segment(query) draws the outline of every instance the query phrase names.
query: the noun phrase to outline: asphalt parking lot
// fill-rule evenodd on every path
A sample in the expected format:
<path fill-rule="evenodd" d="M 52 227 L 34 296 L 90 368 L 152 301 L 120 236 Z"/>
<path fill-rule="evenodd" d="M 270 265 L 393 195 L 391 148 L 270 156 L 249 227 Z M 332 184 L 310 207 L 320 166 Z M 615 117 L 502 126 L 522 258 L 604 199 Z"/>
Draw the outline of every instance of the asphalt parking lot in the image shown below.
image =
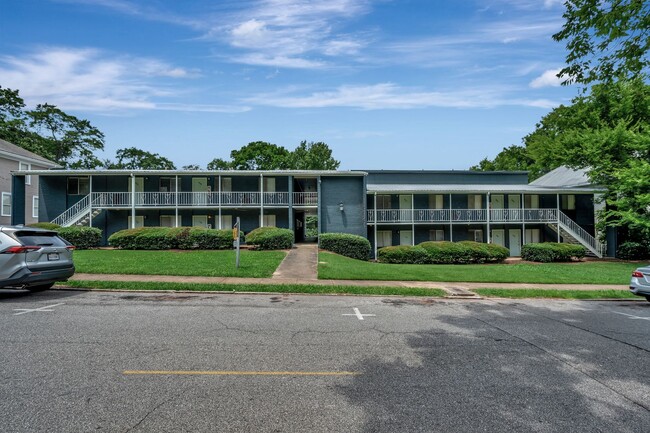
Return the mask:
<path fill-rule="evenodd" d="M 0 294 L 0 370 L 0 417 L 4 432 L 179 432 L 183 431 L 230 432 L 507 432 L 647 432 L 650 421 L 650 303 L 642 301 L 601 302 L 492 300 L 466 301 L 384 297 L 192 294 L 49 291 L 18 295 Z"/>

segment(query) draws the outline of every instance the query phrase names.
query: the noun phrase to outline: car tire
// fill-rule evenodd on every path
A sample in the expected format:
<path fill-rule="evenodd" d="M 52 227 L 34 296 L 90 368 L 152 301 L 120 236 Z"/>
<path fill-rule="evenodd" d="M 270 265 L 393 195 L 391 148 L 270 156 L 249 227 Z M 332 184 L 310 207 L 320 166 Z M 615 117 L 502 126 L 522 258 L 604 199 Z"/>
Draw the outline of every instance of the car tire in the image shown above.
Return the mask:
<path fill-rule="evenodd" d="M 647 301 L 650 302 L 650 295 L 644 295 Z"/>
<path fill-rule="evenodd" d="M 30 291 L 42 291 L 47 290 L 53 287 L 54 283 L 54 282 L 51 283 L 39 285 L 31 286 L 29 288 Z"/>

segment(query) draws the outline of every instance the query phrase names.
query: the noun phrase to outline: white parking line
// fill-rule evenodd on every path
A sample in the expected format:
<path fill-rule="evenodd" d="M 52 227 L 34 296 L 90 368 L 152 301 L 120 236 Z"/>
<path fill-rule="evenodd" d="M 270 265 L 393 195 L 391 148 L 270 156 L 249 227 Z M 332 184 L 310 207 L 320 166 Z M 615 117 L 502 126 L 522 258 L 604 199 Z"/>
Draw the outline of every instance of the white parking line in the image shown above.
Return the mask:
<path fill-rule="evenodd" d="M 357 320 L 364 320 L 364 316 L 373 317 L 376 315 L 374 314 L 361 314 L 358 308 L 354 307 L 353 309 L 355 313 L 353 314 L 341 314 L 344 316 L 355 316 L 359 319 Z"/>
<path fill-rule="evenodd" d="M 623 315 L 629 317 L 630 319 L 637 320 L 650 320 L 650 317 L 646 317 L 638 316 L 620 312 L 616 312 L 614 311 L 615 314 Z"/>
<path fill-rule="evenodd" d="M 15 315 L 20 315 L 35 312 L 52 312 L 51 308 L 52 308 L 66 304 L 64 303 L 58 303 L 60 304 L 49 305 L 51 306 L 46 306 L 34 309 L 14 309 L 14 311 L 21 311 L 18 313 L 13 314 Z"/>

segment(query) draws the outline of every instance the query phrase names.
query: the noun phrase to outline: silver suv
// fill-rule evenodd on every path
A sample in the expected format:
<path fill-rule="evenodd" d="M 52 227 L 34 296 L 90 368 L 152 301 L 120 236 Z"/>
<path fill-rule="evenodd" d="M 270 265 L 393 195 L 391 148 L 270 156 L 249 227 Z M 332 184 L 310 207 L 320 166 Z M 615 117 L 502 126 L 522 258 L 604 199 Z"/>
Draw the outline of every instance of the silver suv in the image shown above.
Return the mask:
<path fill-rule="evenodd" d="M 0 226 L 0 288 L 9 287 L 43 290 L 52 287 L 55 281 L 64 281 L 74 274 L 75 270 L 72 255 L 74 248 L 70 243 L 58 236 L 57 232 L 42 229 L 19 226 Z"/>

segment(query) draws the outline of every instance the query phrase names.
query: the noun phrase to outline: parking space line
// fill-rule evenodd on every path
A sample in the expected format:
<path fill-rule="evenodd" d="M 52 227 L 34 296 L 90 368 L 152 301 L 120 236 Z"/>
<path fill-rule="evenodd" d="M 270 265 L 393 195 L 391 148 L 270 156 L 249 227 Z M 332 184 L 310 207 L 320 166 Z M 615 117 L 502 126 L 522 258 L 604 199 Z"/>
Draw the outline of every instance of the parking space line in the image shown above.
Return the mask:
<path fill-rule="evenodd" d="M 358 308 L 354 307 L 353 310 L 354 310 L 354 314 L 341 314 L 344 316 L 355 316 L 359 319 L 357 320 L 364 320 L 364 317 L 368 316 L 369 317 L 373 317 L 376 315 L 374 314 L 361 314 L 360 310 Z"/>
<path fill-rule="evenodd" d="M 343 372 L 322 372 L 294 371 L 194 371 L 172 370 L 127 370 L 122 372 L 125 375 L 203 375 L 226 376 L 351 376 L 358 375 L 361 373 L 341 371 Z"/>
<path fill-rule="evenodd" d="M 629 317 L 630 319 L 637 320 L 649 320 L 650 322 L 650 317 L 646 317 L 638 316 L 630 314 L 620 312 L 612 311 L 616 314 L 623 315 Z"/>
<path fill-rule="evenodd" d="M 15 311 L 21 311 L 18 313 L 14 313 L 14 315 L 20 315 L 35 312 L 51 312 L 55 310 L 50 309 L 59 306 L 66 304 L 64 303 L 58 303 L 60 304 L 49 305 L 51 306 L 46 306 L 34 309 L 12 309 Z"/>

